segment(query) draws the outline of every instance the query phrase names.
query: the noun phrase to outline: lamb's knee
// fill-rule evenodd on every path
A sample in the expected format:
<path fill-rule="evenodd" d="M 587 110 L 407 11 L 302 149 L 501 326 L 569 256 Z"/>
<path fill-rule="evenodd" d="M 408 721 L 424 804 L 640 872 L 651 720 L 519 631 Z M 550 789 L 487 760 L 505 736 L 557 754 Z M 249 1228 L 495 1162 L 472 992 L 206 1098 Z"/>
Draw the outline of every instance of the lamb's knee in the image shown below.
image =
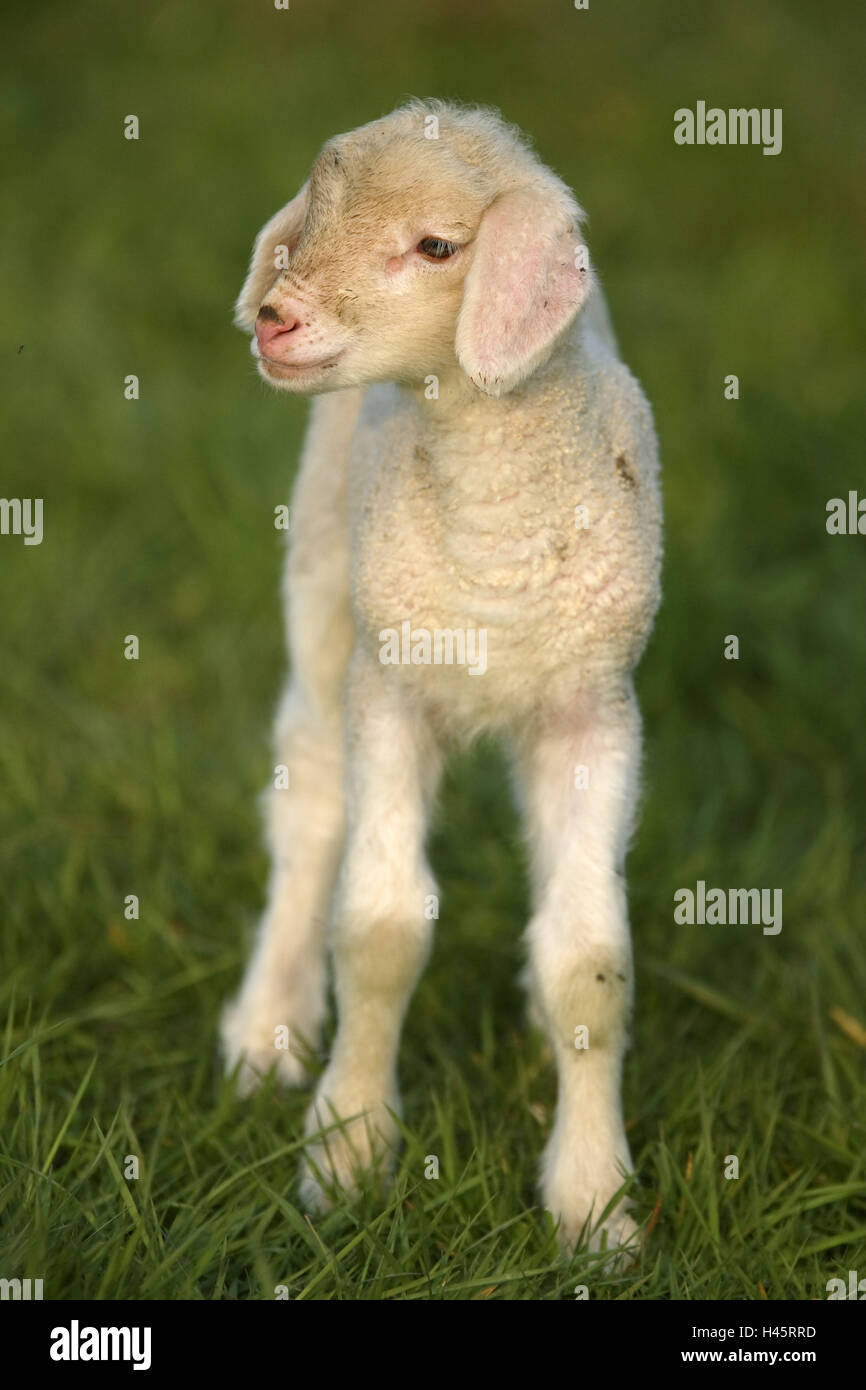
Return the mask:
<path fill-rule="evenodd" d="M 262 805 L 269 847 L 277 860 L 301 830 L 305 843 L 320 836 L 330 837 L 343 812 L 343 773 L 342 728 L 338 721 L 319 722 L 301 707 L 284 700 L 276 725 L 271 779 L 263 794 Z"/>
<path fill-rule="evenodd" d="M 432 943 L 433 922 L 438 914 L 436 885 L 424 863 L 411 867 L 393 864 L 391 873 L 384 862 L 359 862 L 357 857 L 349 855 L 336 897 L 332 942 L 337 969 L 349 970 L 356 981 L 362 979 L 371 992 L 385 994 L 397 992 L 411 984 L 426 962 Z"/>
<path fill-rule="evenodd" d="M 338 979 L 350 977 L 353 991 L 361 992 L 366 999 L 402 997 L 412 986 L 427 962 L 432 942 L 431 924 L 421 919 L 378 917 L 340 921 L 334 932 L 333 947 Z"/>
<path fill-rule="evenodd" d="M 541 1007 L 554 1045 L 559 1049 L 588 1050 L 594 1048 L 620 1049 L 625 1043 L 633 990 L 631 952 L 627 941 L 617 944 L 589 941 L 581 945 L 570 944 L 538 951 L 532 965 L 533 992 Z"/>

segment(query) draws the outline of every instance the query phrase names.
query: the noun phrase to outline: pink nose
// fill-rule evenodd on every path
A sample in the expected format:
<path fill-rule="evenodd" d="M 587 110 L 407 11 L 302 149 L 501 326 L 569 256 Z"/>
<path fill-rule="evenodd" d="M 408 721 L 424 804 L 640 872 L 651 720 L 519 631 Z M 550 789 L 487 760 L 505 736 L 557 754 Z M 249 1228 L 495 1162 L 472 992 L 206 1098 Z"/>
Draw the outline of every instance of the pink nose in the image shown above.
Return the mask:
<path fill-rule="evenodd" d="M 255 332 L 259 349 L 264 350 L 266 346 L 279 336 L 290 333 L 298 327 L 298 321 L 292 317 L 288 322 L 277 322 L 259 317 L 255 323 Z"/>

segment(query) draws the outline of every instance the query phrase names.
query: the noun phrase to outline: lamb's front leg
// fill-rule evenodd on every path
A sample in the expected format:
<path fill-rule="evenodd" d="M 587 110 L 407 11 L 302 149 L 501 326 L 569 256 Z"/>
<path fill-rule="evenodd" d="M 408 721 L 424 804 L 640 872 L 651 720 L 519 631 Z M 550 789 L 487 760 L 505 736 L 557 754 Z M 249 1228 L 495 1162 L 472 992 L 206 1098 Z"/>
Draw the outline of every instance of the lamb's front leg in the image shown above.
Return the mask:
<path fill-rule="evenodd" d="M 224 1010 L 221 1025 L 222 1044 L 229 1072 L 239 1064 L 238 1087 L 242 1096 L 255 1089 L 274 1063 L 280 1081 L 297 1086 L 306 1079 L 309 1050 L 317 1049 L 326 1008 L 325 925 L 342 842 L 343 820 L 342 756 L 343 729 L 338 713 L 312 710 L 299 681 L 292 680 L 282 703 L 277 725 L 276 750 L 279 761 L 288 769 L 289 783 L 285 788 L 270 787 L 266 797 L 266 816 L 272 863 L 267 905 L 239 994 Z M 288 1028 L 288 1047 L 276 1048 L 279 1028 Z"/>
<path fill-rule="evenodd" d="M 429 954 L 432 930 L 431 896 L 436 890 L 424 854 L 427 813 L 439 776 L 440 754 L 424 720 L 403 698 L 396 671 L 358 653 L 354 661 L 349 685 L 346 792 L 347 844 L 335 898 L 332 943 L 338 1023 L 332 1054 L 307 1117 L 307 1135 L 330 1131 L 311 1142 L 302 1174 L 301 1196 L 312 1208 L 326 1207 L 330 1188 L 353 1191 L 359 1172 L 380 1165 L 387 1168 L 398 1134 L 389 1110 L 398 1112 L 397 1053 L 401 1028 L 408 1001 Z"/>
<path fill-rule="evenodd" d="M 640 746 L 639 716 L 630 683 L 621 693 L 604 699 L 584 697 L 525 740 L 519 756 L 520 783 L 531 843 L 535 909 L 528 929 L 530 985 L 534 1007 L 550 1037 L 558 1070 L 558 1099 L 555 1123 L 542 1162 L 542 1198 L 560 1224 L 560 1240 L 573 1245 L 587 1221 L 594 1248 L 633 1241 L 635 1227 L 622 1202 L 599 1228 L 600 1213 L 632 1169 L 622 1118 L 620 1080 L 632 994 L 632 960 L 622 868 L 635 805 Z"/>

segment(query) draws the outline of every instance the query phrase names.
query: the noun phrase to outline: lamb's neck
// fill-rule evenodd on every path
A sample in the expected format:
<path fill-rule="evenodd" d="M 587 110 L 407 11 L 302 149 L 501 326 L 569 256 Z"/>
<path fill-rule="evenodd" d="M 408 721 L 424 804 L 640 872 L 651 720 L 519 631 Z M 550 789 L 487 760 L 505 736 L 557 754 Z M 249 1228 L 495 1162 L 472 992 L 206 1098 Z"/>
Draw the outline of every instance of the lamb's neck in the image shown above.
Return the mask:
<path fill-rule="evenodd" d="M 437 396 L 431 399 L 424 388 L 409 388 L 421 423 L 422 453 L 418 461 L 430 472 L 443 506 L 450 509 L 453 504 L 470 499 L 493 501 L 518 489 L 530 488 L 539 482 L 539 461 L 536 449 L 521 447 L 523 433 L 530 416 L 537 422 L 538 396 L 544 392 L 533 379 L 507 395 L 495 399 L 476 389 L 463 372 L 440 376 Z"/>

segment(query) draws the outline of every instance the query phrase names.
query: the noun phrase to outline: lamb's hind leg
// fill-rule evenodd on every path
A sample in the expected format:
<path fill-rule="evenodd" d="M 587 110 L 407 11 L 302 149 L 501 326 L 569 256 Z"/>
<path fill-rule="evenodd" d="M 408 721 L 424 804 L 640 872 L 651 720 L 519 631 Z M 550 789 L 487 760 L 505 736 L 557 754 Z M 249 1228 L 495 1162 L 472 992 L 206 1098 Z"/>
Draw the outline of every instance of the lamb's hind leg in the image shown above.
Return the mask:
<path fill-rule="evenodd" d="M 306 1051 L 318 1046 L 326 999 L 325 924 L 343 837 L 343 715 L 345 676 L 354 637 L 350 608 L 346 506 L 346 463 L 359 392 L 319 398 L 315 405 L 292 505 L 292 523 L 285 579 L 286 611 L 292 674 L 281 704 L 276 726 L 274 783 L 266 794 L 266 823 L 272 865 L 267 904 L 240 992 L 223 1013 L 221 1036 L 228 1071 L 241 1063 L 237 1081 L 242 1094 L 252 1090 L 273 1065 L 284 1082 L 297 1085 L 304 1079 Z"/>
<path fill-rule="evenodd" d="M 629 684 L 616 696 L 584 699 L 524 740 L 517 767 L 531 845 L 535 908 L 528 930 L 530 988 L 535 1008 L 550 1038 L 558 1070 L 558 1101 L 554 1126 L 542 1163 L 542 1198 L 560 1224 L 560 1239 L 574 1244 L 585 1224 L 590 1232 L 632 1167 L 621 1112 L 620 1079 L 632 993 L 631 950 L 622 867 L 635 807 L 640 744 L 639 716 Z M 591 1238 L 594 1246 L 632 1241 L 636 1229 L 622 1202 Z"/>

